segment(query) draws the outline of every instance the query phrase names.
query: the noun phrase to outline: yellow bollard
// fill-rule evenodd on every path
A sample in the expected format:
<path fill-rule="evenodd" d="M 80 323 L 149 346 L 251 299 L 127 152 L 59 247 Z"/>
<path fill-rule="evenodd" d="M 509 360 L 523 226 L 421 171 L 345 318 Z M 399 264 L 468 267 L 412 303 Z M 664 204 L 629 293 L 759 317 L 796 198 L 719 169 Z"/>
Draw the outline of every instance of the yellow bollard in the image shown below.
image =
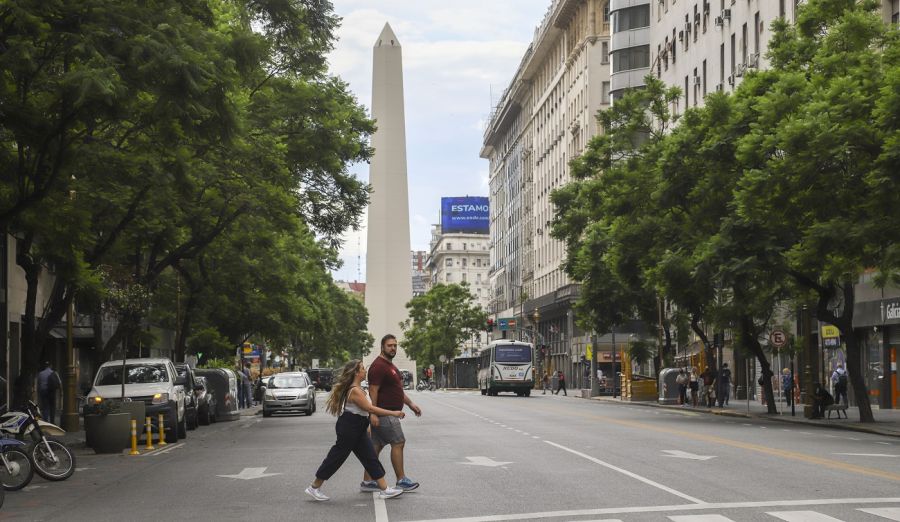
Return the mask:
<path fill-rule="evenodd" d="M 131 419 L 131 450 L 129 455 L 139 455 L 139 452 L 137 448 L 137 428 L 136 419 Z"/>
<path fill-rule="evenodd" d="M 146 420 L 146 450 L 151 450 L 155 449 L 152 443 L 152 430 L 151 417 L 147 415 Z"/>
<path fill-rule="evenodd" d="M 159 414 L 158 417 L 159 433 L 159 437 L 158 446 L 163 446 L 168 444 L 165 441 L 164 418 L 163 414 Z"/>

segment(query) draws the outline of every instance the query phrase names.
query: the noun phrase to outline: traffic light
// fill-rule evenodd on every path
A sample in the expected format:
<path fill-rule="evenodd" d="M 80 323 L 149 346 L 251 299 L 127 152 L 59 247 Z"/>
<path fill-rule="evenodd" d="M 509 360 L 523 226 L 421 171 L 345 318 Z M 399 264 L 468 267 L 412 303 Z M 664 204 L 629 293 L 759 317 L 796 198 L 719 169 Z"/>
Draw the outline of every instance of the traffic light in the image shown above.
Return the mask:
<path fill-rule="evenodd" d="M 486 329 L 488 332 L 492 332 L 494 328 L 494 322 L 493 318 L 487 318 Z"/>

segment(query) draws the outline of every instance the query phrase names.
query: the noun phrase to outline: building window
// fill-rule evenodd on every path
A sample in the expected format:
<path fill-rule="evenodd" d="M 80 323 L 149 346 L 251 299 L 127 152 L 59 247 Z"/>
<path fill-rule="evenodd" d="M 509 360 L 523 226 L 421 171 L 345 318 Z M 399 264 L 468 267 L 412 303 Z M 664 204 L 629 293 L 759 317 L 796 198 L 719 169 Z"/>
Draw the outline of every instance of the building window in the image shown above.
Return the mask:
<path fill-rule="evenodd" d="M 462 258 L 462 266 L 465 267 L 467 266 L 467 258 Z"/>
<path fill-rule="evenodd" d="M 702 95 L 705 97 L 707 93 L 707 61 L 703 59 L 702 66 Z"/>
<path fill-rule="evenodd" d="M 649 45 L 627 48 L 613 53 L 613 73 L 630 70 L 649 67 Z"/>
<path fill-rule="evenodd" d="M 610 81 L 603 81 L 601 88 L 601 104 L 610 104 Z"/>
<path fill-rule="evenodd" d="M 608 23 L 610 19 L 609 5 L 608 1 L 604 6 L 603 11 L 603 21 L 607 23 Z"/>
<path fill-rule="evenodd" d="M 689 106 L 689 77 L 685 75 L 684 80 L 684 95 L 685 109 L 686 111 Z"/>
<path fill-rule="evenodd" d="M 446 260 L 445 265 L 446 266 L 451 267 L 449 266 L 453 266 L 453 259 L 448 257 Z"/>
<path fill-rule="evenodd" d="M 742 65 L 746 66 L 748 59 L 747 53 L 748 49 L 747 35 L 748 37 L 747 25 L 745 22 L 742 26 L 741 54 L 742 60 Z"/>
<path fill-rule="evenodd" d="M 731 68 L 730 68 L 732 75 L 734 74 L 736 65 L 735 60 L 735 51 L 736 53 L 735 44 L 735 33 L 732 33 L 730 38 L 731 64 Z"/>
<path fill-rule="evenodd" d="M 755 20 L 754 27 L 754 52 L 758 57 L 760 50 L 759 52 L 760 44 L 760 35 L 761 29 L 760 15 L 759 11 L 756 11 L 754 19 Z"/>
<path fill-rule="evenodd" d="M 720 45 L 720 76 L 719 80 L 720 80 L 719 84 L 722 85 L 724 84 L 725 72 L 725 45 L 724 43 Z"/>
<path fill-rule="evenodd" d="M 481 273 L 477 273 L 476 276 L 476 282 L 479 283 L 481 282 Z"/>
<path fill-rule="evenodd" d="M 445 277 L 445 281 L 448 282 L 452 282 L 452 273 L 448 272 L 447 272 Z"/>
<path fill-rule="evenodd" d="M 448 243 L 450 242 L 446 243 L 446 249 L 448 250 L 452 250 L 452 243 Z"/>
<path fill-rule="evenodd" d="M 604 40 L 601 44 L 601 63 L 605 64 L 609 64 L 609 42 Z"/>
<path fill-rule="evenodd" d="M 650 23 L 650 8 L 649 4 L 646 4 L 619 10 L 613 14 L 613 33 L 635 29 L 649 27 Z"/>
<path fill-rule="evenodd" d="M 462 282 L 467 282 L 467 275 L 466 273 L 462 273 Z"/>

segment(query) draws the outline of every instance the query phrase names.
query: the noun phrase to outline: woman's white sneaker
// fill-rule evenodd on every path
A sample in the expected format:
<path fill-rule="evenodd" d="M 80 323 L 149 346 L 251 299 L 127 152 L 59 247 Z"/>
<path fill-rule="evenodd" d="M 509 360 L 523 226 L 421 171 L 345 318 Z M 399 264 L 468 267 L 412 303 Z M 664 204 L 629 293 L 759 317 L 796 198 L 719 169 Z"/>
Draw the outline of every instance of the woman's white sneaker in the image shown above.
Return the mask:
<path fill-rule="evenodd" d="M 404 490 L 392 487 L 388 487 L 379 493 L 379 499 L 383 499 L 381 500 L 392 498 L 399 496 L 404 493 Z"/>
<path fill-rule="evenodd" d="M 305 493 L 309 495 L 317 501 L 327 501 L 331 499 L 324 494 L 317 488 L 310 486 L 305 489 Z"/>

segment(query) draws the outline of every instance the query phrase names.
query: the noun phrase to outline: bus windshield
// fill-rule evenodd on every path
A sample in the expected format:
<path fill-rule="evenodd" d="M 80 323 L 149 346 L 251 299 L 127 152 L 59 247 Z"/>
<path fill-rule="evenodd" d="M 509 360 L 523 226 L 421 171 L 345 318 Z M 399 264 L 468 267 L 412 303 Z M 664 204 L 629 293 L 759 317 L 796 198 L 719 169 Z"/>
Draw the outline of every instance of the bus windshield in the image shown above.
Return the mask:
<path fill-rule="evenodd" d="M 499 363 L 528 363 L 532 362 L 531 346 L 501 345 L 497 345 L 495 353 L 495 361 Z"/>

